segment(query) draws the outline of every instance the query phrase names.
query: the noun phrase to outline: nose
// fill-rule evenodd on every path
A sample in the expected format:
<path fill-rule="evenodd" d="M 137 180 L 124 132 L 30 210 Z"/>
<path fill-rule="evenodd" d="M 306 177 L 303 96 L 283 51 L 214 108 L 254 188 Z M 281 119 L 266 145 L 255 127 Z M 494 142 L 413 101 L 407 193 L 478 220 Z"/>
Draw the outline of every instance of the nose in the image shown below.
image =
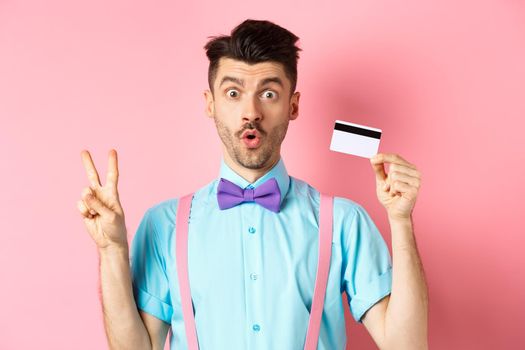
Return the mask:
<path fill-rule="evenodd" d="M 262 119 L 262 115 L 261 110 L 258 99 L 256 98 L 247 98 L 244 104 L 242 118 L 243 116 L 243 123 L 248 122 L 258 122 Z"/>

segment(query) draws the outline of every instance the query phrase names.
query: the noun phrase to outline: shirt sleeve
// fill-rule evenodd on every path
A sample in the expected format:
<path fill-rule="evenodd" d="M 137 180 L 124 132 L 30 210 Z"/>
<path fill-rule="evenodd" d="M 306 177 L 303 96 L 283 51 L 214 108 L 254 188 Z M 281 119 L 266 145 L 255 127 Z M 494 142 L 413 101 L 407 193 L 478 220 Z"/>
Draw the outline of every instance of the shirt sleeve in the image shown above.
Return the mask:
<path fill-rule="evenodd" d="M 362 323 L 361 318 L 367 310 L 384 297 L 391 293 L 392 275 L 392 260 L 387 246 L 380 232 L 364 208 L 355 202 L 352 210 L 353 214 L 347 215 L 345 226 L 345 245 L 343 249 L 346 262 L 343 266 L 343 285 L 348 297 L 349 307 L 353 317 L 358 323 Z"/>
<path fill-rule="evenodd" d="M 170 324 L 173 310 L 170 300 L 169 284 L 165 268 L 165 260 L 162 254 L 163 250 L 159 244 L 158 239 L 158 235 L 155 229 L 154 218 L 151 207 L 145 213 L 140 223 L 132 242 L 130 253 L 130 259 L 133 290 L 134 298 L 138 308 Z"/>

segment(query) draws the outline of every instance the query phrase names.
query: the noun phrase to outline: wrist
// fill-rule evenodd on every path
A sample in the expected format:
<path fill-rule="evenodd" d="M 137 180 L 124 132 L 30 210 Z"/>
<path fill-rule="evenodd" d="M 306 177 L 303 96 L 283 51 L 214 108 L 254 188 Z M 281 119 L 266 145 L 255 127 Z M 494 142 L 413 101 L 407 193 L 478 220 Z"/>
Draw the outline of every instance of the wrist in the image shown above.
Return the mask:
<path fill-rule="evenodd" d="M 129 253 L 129 249 L 127 243 L 123 244 L 118 244 L 114 243 L 116 244 L 108 244 L 108 245 L 104 247 L 100 247 L 98 250 L 100 256 L 119 256 L 126 255 L 126 257 Z"/>
<path fill-rule="evenodd" d="M 412 215 L 411 215 L 407 217 L 402 217 L 394 215 L 388 214 L 388 220 L 390 224 L 390 225 L 403 226 L 412 226 Z"/>

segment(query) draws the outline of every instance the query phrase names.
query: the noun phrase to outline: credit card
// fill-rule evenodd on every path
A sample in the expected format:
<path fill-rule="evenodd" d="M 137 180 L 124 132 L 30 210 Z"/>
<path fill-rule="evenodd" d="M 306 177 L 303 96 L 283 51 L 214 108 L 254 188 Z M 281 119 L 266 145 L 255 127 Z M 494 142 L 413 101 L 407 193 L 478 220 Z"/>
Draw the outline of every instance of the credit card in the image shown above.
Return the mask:
<path fill-rule="evenodd" d="M 382 131 L 379 129 L 371 127 L 340 120 L 336 120 L 330 146 L 330 150 L 367 158 L 371 158 L 378 153 L 379 144 Z"/>

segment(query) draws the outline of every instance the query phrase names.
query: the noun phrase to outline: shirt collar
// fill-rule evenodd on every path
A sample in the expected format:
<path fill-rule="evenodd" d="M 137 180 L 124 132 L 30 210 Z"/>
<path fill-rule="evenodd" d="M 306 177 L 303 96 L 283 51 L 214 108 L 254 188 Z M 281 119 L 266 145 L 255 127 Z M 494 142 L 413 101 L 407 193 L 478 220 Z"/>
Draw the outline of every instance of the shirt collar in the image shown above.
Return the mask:
<path fill-rule="evenodd" d="M 254 189 L 269 179 L 275 177 L 281 193 L 281 204 L 286 196 L 290 183 L 290 179 L 284 164 L 282 157 L 280 157 L 279 161 L 267 172 L 253 183 L 251 183 L 238 174 L 231 168 L 227 165 L 223 157 L 221 160 L 219 179 L 224 178 L 234 183 L 243 189 L 250 188 Z M 215 189 L 215 194 L 218 182 L 218 180 Z"/>

